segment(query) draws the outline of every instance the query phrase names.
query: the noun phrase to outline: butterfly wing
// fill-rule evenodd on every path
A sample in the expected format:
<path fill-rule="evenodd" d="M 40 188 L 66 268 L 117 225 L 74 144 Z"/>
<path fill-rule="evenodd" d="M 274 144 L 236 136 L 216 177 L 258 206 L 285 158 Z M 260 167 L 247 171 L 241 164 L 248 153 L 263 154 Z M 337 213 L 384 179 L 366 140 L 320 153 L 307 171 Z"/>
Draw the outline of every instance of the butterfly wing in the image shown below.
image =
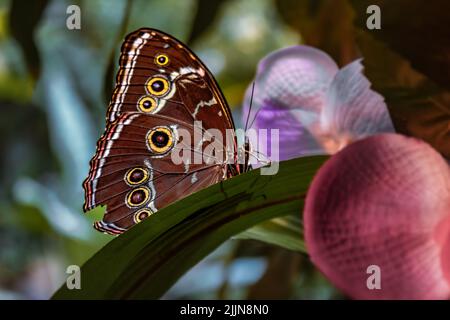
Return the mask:
<path fill-rule="evenodd" d="M 193 136 L 195 128 L 191 125 L 166 116 L 151 115 L 134 112 L 124 114 L 108 127 L 107 131 L 99 141 L 96 155 L 91 161 L 91 173 L 84 185 L 86 193 L 85 210 L 89 210 L 98 205 L 108 205 L 103 220 L 95 224 L 96 229 L 110 233 L 121 233 L 136 223 L 174 201 L 191 193 L 224 179 L 226 172 L 226 167 L 219 163 L 208 164 L 198 164 L 174 163 L 171 156 L 171 152 L 175 147 L 181 149 L 191 149 L 191 143 L 187 141 L 180 141 L 179 132 L 184 129 Z M 161 143 L 156 146 L 158 135 L 167 138 Z"/>
<path fill-rule="evenodd" d="M 116 81 L 116 85 L 107 114 L 107 123 L 111 123 L 120 115 L 127 112 L 139 112 L 165 115 L 189 122 L 201 120 L 204 128 L 217 128 L 225 133 L 226 129 L 234 128 L 231 112 L 212 74 L 194 53 L 178 40 L 160 31 L 144 28 L 130 34 L 126 38 L 121 49 L 120 65 Z"/>
<path fill-rule="evenodd" d="M 203 140 L 199 144 L 192 140 L 180 138 L 180 131 L 186 132 L 193 137 L 199 131 L 205 134 L 205 130 L 215 128 L 226 138 L 229 132 L 235 132 L 230 110 L 218 86 L 210 72 L 198 58 L 182 43 L 168 35 L 154 29 L 141 29 L 127 36 L 121 49 L 120 66 L 116 80 L 116 86 L 107 113 L 105 132 L 98 142 L 96 154 L 91 161 L 89 175 L 84 183 L 85 195 L 84 211 L 87 211 L 99 205 L 107 205 L 103 220 L 95 223 L 94 227 L 98 230 L 112 234 L 119 234 L 165 206 L 191 193 L 227 178 L 230 169 L 235 173 L 238 168 L 226 164 L 225 158 L 219 161 L 203 161 L 199 163 L 190 159 L 181 163 L 175 163 L 171 156 L 174 148 L 190 150 L 193 154 L 203 152 L 206 147 Z M 230 145 L 222 146 L 222 150 L 235 150 L 237 140 L 233 134 Z"/>

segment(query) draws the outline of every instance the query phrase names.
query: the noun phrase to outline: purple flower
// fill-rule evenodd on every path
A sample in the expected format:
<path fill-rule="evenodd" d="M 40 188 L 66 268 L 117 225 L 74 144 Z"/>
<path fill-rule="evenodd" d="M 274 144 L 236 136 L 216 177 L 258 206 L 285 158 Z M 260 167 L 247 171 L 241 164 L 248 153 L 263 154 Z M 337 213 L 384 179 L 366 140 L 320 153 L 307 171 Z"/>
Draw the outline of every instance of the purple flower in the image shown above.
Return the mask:
<path fill-rule="evenodd" d="M 279 159 L 284 160 L 311 154 L 333 154 L 351 142 L 379 132 L 390 132 L 394 131 L 383 97 L 370 89 L 370 83 L 362 73 L 362 66 L 360 60 L 356 60 L 340 70 L 335 63 L 326 53 L 308 46 L 294 46 L 274 52 L 260 61 L 255 79 L 255 85 L 251 111 L 249 115 L 252 85 L 247 89 L 243 109 L 243 118 L 249 117 L 253 129 L 279 129 Z M 252 147 L 261 153 L 270 157 L 271 152 L 270 148 L 258 148 L 254 142 Z"/>

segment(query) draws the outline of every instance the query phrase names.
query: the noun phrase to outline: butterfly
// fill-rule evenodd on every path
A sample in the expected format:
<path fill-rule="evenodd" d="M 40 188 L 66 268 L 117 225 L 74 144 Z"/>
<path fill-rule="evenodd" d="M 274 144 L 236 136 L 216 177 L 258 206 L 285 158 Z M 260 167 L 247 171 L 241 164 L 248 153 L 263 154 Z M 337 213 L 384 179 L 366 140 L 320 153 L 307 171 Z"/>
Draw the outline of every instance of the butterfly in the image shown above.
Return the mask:
<path fill-rule="evenodd" d="M 206 187 L 248 170 L 248 166 L 237 163 L 238 151 L 231 154 L 235 161 L 222 161 L 195 163 L 188 161 L 178 164 L 172 161 L 171 153 L 175 147 L 183 146 L 194 153 L 203 151 L 206 147 L 202 139 L 199 145 L 180 138 L 180 131 L 195 134 L 196 124 L 201 120 L 202 130 L 214 128 L 225 136 L 228 132 L 236 132 L 230 109 L 213 75 L 197 56 L 185 45 L 173 37 L 161 31 L 148 28 L 142 28 L 127 35 L 122 46 L 116 83 L 107 112 L 105 132 L 98 141 L 96 152 L 90 163 L 90 172 L 83 184 L 85 195 L 84 212 L 88 211 L 97 206 L 107 206 L 102 220 L 94 223 L 94 228 L 102 232 L 115 235 L 120 234 L 171 203 Z M 232 134 L 231 150 L 238 150 L 236 134 Z M 231 147 L 223 145 L 224 149 Z"/>

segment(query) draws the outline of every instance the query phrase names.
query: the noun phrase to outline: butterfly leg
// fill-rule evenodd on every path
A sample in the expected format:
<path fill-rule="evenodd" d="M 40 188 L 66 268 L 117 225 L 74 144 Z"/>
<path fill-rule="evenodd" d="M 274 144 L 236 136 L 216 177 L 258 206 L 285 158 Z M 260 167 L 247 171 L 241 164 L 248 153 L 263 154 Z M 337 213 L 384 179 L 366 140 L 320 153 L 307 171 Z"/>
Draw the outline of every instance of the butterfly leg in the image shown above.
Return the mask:
<path fill-rule="evenodd" d="M 264 190 L 266 186 L 270 183 L 273 177 L 274 176 L 263 176 L 265 178 L 265 183 L 264 183 L 259 187 L 255 190 L 254 190 L 256 185 L 257 185 L 260 180 L 261 176 L 257 176 L 253 181 L 250 186 L 249 189 L 252 192 L 259 190 Z M 257 197 L 263 197 L 264 200 L 267 200 L 267 197 L 265 193 L 264 192 L 262 193 L 257 195 Z"/>
<path fill-rule="evenodd" d="M 225 199 L 228 199 L 229 198 L 228 195 L 225 190 L 223 185 L 223 181 L 220 181 L 219 184 L 220 189 L 221 193 L 223 193 L 225 197 Z"/>

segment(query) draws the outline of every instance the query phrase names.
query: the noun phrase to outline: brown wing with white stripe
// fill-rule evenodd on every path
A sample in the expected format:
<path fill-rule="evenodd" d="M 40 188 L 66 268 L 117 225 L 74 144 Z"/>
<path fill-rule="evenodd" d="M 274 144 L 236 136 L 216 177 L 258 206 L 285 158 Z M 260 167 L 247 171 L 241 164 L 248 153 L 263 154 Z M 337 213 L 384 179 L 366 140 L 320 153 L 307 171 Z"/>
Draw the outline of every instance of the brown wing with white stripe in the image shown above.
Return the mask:
<path fill-rule="evenodd" d="M 96 154 L 92 160 L 89 175 L 83 184 L 85 191 L 85 201 L 84 210 L 87 211 L 99 205 L 107 205 L 107 210 L 102 221 L 95 223 L 95 229 L 113 234 L 121 233 L 144 218 L 171 203 L 193 192 L 215 183 L 239 171 L 239 166 L 226 166 L 225 161 L 215 161 L 193 165 L 191 160 L 182 164 L 174 164 L 168 150 L 191 142 L 178 142 L 178 130 L 183 129 L 193 134 L 200 121 L 202 130 L 214 128 L 225 138 L 228 134 L 227 129 L 234 129 L 231 113 L 215 80 L 203 63 L 184 45 L 177 40 L 159 31 L 151 29 L 141 29 L 127 36 L 121 50 L 120 65 L 116 81 L 116 85 L 107 114 L 106 130 L 98 142 Z M 202 152 L 206 146 L 202 143 L 198 145 L 189 144 L 184 146 L 196 152 Z M 230 145 L 223 145 L 223 151 L 236 150 L 236 139 L 233 134 Z M 160 147 L 152 148 L 152 142 L 155 146 L 159 143 Z M 152 137 L 159 140 L 152 141 Z"/>
<path fill-rule="evenodd" d="M 185 150 L 192 150 L 190 142 L 181 140 L 179 133 L 183 130 L 193 136 L 194 128 L 189 124 L 164 116 L 143 114 L 135 112 L 122 115 L 112 124 L 108 127 L 107 131 L 98 143 L 96 156 L 91 160 L 91 169 L 90 174 L 84 183 L 85 193 L 85 200 L 84 211 L 89 210 L 99 205 L 106 205 L 107 207 L 103 220 L 94 224 L 98 230 L 113 234 L 119 234 L 161 208 L 183 197 L 226 178 L 226 165 L 219 163 L 203 163 L 199 164 L 181 163 L 177 164 L 172 160 L 171 153 L 175 147 L 176 151 Z"/>
<path fill-rule="evenodd" d="M 165 115 L 179 119 L 186 122 L 201 121 L 204 128 L 217 128 L 225 133 L 225 129 L 234 128 L 230 110 L 213 76 L 203 63 L 183 43 L 160 31 L 144 28 L 130 34 L 126 38 L 121 49 L 120 65 L 116 81 L 116 85 L 107 114 L 107 123 L 111 123 L 120 115 L 127 112 L 139 112 Z"/>

